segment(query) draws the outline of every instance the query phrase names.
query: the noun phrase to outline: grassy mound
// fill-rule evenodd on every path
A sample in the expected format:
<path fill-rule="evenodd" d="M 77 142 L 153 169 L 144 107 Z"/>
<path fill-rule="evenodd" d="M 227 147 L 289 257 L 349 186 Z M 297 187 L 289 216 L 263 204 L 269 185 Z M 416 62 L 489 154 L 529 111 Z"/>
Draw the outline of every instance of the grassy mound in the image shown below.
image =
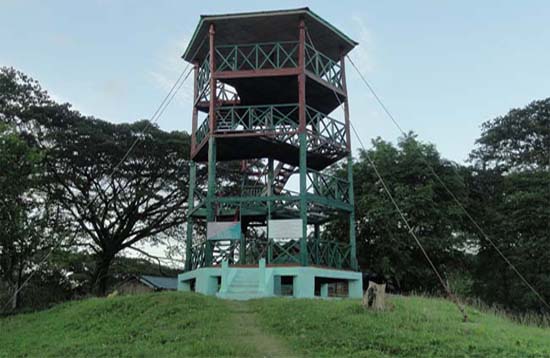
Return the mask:
<path fill-rule="evenodd" d="M 452 303 L 441 299 L 417 297 L 400 297 L 392 296 L 390 300 L 393 309 L 383 312 L 365 311 L 357 301 L 344 300 L 340 301 L 320 301 L 271 299 L 253 302 L 263 325 L 271 332 L 278 335 L 292 347 L 307 356 L 324 357 L 340 356 L 359 357 L 529 357 L 550 357 L 550 330 L 534 327 L 519 325 L 505 318 L 481 312 L 472 308 L 468 308 L 469 322 L 462 322 L 460 313 Z"/>
<path fill-rule="evenodd" d="M 550 357 L 550 330 L 519 325 L 497 316 L 469 309 L 470 322 L 464 323 L 453 305 L 441 299 L 392 297 L 393 310 L 385 312 L 364 311 L 358 301 L 345 300 L 335 301 L 284 299 L 265 299 L 242 303 L 245 310 L 237 309 L 230 302 L 194 294 L 164 293 L 88 300 L 63 304 L 50 310 L 0 319 L 0 357 L 25 356 L 209 356 L 262 356 L 262 346 L 254 347 L 254 334 L 237 332 L 238 323 L 250 325 L 259 330 L 264 341 L 269 337 L 286 346 L 286 352 L 293 352 L 301 356 L 403 357 Z M 249 315 L 243 322 L 242 315 Z"/>
<path fill-rule="evenodd" d="M 224 339 L 223 331 L 230 329 L 229 313 L 219 299 L 192 294 L 166 293 L 168 294 L 151 294 L 100 299 L 91 299 L 63 304 L 46 311 L 0 319 L 0 357 L 25 356 L 42 357 L 46 356 L 67 357 L 84 356 L 88 357 L 137 356 L 157 357 L 174 356 L 233 356 L 250 355 L 235 342 Z"/>

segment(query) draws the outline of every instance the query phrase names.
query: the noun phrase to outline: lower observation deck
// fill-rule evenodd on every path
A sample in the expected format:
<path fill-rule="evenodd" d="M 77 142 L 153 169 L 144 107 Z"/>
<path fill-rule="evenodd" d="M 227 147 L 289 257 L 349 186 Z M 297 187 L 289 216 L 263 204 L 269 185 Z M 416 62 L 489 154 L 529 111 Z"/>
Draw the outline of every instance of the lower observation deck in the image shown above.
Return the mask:
<path fill-rule="evenodd" d="M 272 219 L 282 219 L 299 217 L 299 211 L 300 193 L 284 189 L 275 194 L 269 195 L 265 184 L 261 182 L 259 184 L 241 187 L 241 195 L 235 196 L 220 195 L 212 198 L 215 210 L 215 217 L 220 221 L 231 221 L 238 216 L 245 218 L 249 222 L 265 223 L 269 214 Z M 349 182 L 339 177 L 308 169 L 307 176 L 305 197 L 308 209 L 308 222 L 312 224 L 322 224 L 339 212 L 351 212 L 354 207 L 350 204 L 349 191 Z M 205 219 L 207 215 L 206 194 L 199 187 L 195 187 L 193 208 L 188 215 L 197 219 Z"/>
<path fill-rule="evenodd" d="M 216 156 L 218 161 L 235 160 L 268 157 L 296 166 L 299 164 L 299 145 L 298 104 L 281 104 L 264 106 L 229 106 L 216 108 L 216 118 L 214 134 L 209 132 L 209 119 L 208 115 L 195 132 L 196 146 L 192 154 L 194 161 L 208 161 L 208 139 L 212 134 L 216 139 Z M 306 109 L 306 119 L 307 159 L 308 167 L 318 170 L 322 169 L 344 157 L 349 153 L 348 149 L 345 124 L 309 106 Z"/>

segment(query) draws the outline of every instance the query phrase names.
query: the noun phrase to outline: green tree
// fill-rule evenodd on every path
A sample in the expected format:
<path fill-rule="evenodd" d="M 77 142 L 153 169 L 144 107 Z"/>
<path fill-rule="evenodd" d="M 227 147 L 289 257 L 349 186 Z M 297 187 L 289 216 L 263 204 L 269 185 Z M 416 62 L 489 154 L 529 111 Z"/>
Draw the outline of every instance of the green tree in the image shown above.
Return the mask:
<path fill-rule="evenodd" d="M 55 144 L 47 155 L 49 186 L 49 193 L 72 223 L 76 238 L 75 245 L 93 252 L 96 258 L 96 265 L 91 279 L 92 285 L 98 294 L 104 294 L 107 287 L 110 266 L 116 255 L 125 250 L 133 250 L 147 254 L 136 245 L 146 240 L 151 244 L 159 243 L 167 232 L 185 222 L 187 163 L 189 143 L 189 135 L 181 132 L 165 132 L 145 121 L 129 124 L 117 125 L 91 118 L 82 118 L 78 113 L 68 110 L 59 112 L 57 107 L 47 116 L 54 119 L 57 114 L 69 121 L 55 121 L 58 125 L 49 127 L 48 140 Z M 133 145 L 138 139 L 140 144 Z"/>
<path fill-rule="evenodd" d="M 10 68 L 0 68 L 0 117 L 3 122 L 13 124 L 19 133 L 32 147 L 39 148 L 44 155 L 43 164 L 43 196 L 56 207 L 68 233 L 63 242 L 59 241 L 55 245 L 92 253 L 95 258 L 95 266 L 90 279 L 91 285 L 97 293 L 104 294 L 113 258 L 128 249 L 142 252 L 137 244 L 145 241 L 154 244 L 164 240 L 185 220 L 187 165 L 189 137 L 185 132 L 165 132 L 145 120 L 129 124 L 114 124 L 91 117 L 83 116 L 69 105 L 55 103 L 37 82 L 20 72 Z"/>
<path fill-rule="evenodd" d="M 0 122 L 0 186 L 0 285 L 2 281 L 7 287 L 8 298 L 12 300 L 12 309 L 18 308 L 19 288 L 26 279 L 30 269 L 44 250 L 48 248 L 50 243 L 45 234 L 47 232 L 46 217 L 44 207 L 40 205 L 35 189 L 39 181 L 41 158 L 39 151 L 32 149 L 13 129 Z"/>
<path fill-rule="evenodd" d="M 483 131 L 471 156 L 473 163 L 472 173 L 468 181 L 471 195 L 470 208 L 481 225 L 496 245 L 545 299 L 550 301 L 550 105 L 550 98 L 544 100 L 536 101 L 521 109 L 514 109 L 504 116 L 500 116 L 483 124 Z M 474 292 L 488 302 L 501 304 L 513 310 L 541 310 L 543 306 L 535 294 L 528 289 L 517 275 L 503 260 L 489 242 L 480 236 L 478 245 L 479 251 L 475 276 Z M 473 227 L 471 231 L 478 234 Z"/>
<path fill-rule="evenodd" d="M 476 147 L 471 154 L 471 158 L 476 167 L 482 169 L 495 169 L 500 172 L 505 173 L 512 171 L 537 170 L 550 171 L 550 98 L 534 101 L 524 108 L 510 110 L 507 114 L 488 121 L 483 124 L 481 136 L 476 142 Z"/>
<path fill-rule="evenodd" d="M 430 172 L 425 163 L 427 161 L 452 191 L 461 199 L 467 195 L 461 175 L 457 175 L 458 165 L 442 158 L 433 145 L 419 142 L 413 133 L 399 139 L 397 147 L 379 138 L 372 142 L 372 148 L 365 152 L 361 152 L 359 158 L 354 164 L 354 187 L 355 193 L 358 258 L 361 267 L 390 281 L 399 289 L 405 291 L 436 291 L 440 289 L 439 282 L 403 223 L 384 190 L 369 161 L 367 155 L 373 160 L 377 168 L 414 231 L 439 270 L 445 273 L 457 269 L 461 266 L 465 243 L 464 237 L 457 228 L 462 220 L 462 215 L 442 186 Z M 345 224 L 331 224 L 329 234 L 337 235 Z"/>

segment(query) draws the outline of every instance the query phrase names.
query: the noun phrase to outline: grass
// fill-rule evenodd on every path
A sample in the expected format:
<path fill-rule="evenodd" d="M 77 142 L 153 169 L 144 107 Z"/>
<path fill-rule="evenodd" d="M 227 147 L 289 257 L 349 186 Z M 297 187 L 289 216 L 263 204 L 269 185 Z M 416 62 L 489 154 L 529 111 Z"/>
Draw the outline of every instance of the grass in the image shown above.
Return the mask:
<path fill-rule="evenodd" d="M 357 301 L 344 300 L 338 301 L 287 300 L 275 299 L 256 301 L 252 303 L 257 309 L 259 318 L 268 331 L 279 336 L 292 347 L 306 356 L 325 357 L 465 357 L 550 357 L 550 330 L 536 327 L 520 325 L 504 318 L 468 307 L 469 323 L 462 322 L 460 313 L 452 303 L 441 299 L 418 297 L 393 297 L 389 298 L 394 309 L 383 312 L 365 311 Z"/>
<path fill-rule="evenodd" d="M 391 297 L 392 310 L 383 312 L 364 311 L 358 301 L 348 300 L 326 301 L 277 298 L 238 303 L 187 293 L 163 293 L 100 299 L 92 299 L 64 304 L 46 311 L 18 315 L 0 319 L 0 357 L 25 356 L 110 356 L 206 356 L 210 357 L 231 356 L 245 357 L 298 355 L 318 357 L 550 357 L 550 329 L 519 325 L 505 318 L 469 308 L 470 322 L 464 323 L 453 304 L 439 299 L 415 297 Z"/>
<path fill-rule="evenodd" d="M 63 304 L 47 311 L 10 317 L 0 320 L 0 357 L 25 356 L 85 357 L 140 356 L 146 357 L 187 356 L 250 356 L 251 352 L 223 334 L 231 328 L 230 314 L 217 298 L 188 294 L 168 293 L 98 299 L 91 299 Z"/>

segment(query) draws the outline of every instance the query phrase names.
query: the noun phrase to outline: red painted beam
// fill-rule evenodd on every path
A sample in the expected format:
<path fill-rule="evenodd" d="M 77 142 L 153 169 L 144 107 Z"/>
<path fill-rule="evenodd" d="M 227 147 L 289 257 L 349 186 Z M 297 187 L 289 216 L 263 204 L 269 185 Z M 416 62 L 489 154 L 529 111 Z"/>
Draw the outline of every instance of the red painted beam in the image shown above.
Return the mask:
<path fill-rule="evenodd" d="M 285 76 L 294 76 L 299 74 L 300 70 L 297 68 L 283 68 L 279 69 L 273 69 L 253 70 L 231 71 L 226 71 L 216 72 L 213 76 L 217 79 L 222 79 L 245 78 L 262 77 Z"/>

